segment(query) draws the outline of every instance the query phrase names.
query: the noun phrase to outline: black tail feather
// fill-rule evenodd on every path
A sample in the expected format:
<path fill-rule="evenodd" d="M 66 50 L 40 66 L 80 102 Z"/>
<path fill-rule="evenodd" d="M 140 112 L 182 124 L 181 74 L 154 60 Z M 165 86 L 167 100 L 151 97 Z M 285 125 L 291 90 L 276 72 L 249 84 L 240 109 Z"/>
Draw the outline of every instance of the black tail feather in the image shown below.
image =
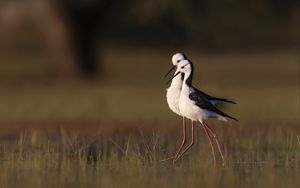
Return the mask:
<path fill-rule="evenodd" d="M 221 98 L 214 98 L 211 100 L 216 100 L 229 103 L 233 104 L 237 104 L 235 101 L 227 99 Z"/>
<path fill-rule="evenodd" d="M 224 117 L 229 118 L 233 120 L 238 121 L 235 117 L 229 116 L 231 115 L 226 114 L 220 110 L 216 108 L 214 112 Z"/>

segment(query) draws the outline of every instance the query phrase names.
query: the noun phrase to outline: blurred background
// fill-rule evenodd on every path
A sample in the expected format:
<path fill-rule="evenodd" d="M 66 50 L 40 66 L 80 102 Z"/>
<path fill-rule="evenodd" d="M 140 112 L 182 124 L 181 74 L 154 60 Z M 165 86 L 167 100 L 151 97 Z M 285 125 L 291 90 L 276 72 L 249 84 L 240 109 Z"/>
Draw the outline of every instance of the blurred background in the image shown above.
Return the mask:
<path fill-rule="evenodd" d="M 300 154 L 299 93 L 300 78 L 299 55 L 299 0 L 253 0 L 249 1 L 229 0 L 122 0 L 0 0 L 0 187 L 146 187 L 197 187 L 201 184 L 205 187 L 299 187 Z M 226 156 L 225 165 L 213 165 L 207 140 L 199 125 L 196 130 L 196 145 L 173 168 L 172 163 L 161 163 L 160 160 L 172 155 L 180 144 L 181 130 L 181 118 L 169 110 L 166 100 L 167 79 L 162 78 L 171 65 L 172 54 L 182 51 L 195 65 L 194 86 L 213 96 L 236 100 L 237 104 L 219 106 L 223 111 L 237 118 L 238 122 L 209 120 L 208 124 L 217 132 Z"/>
<path fill-rule="evenodd" d="M 167 87 L 163 75 L 171 65 L 171 56 L 177 52 L 184 52 L 195 65 L 195 85 L 209 94 L 236 100 L 238 105 L 224 107 L 225 111 L 239 119 L 241 127 L 252 127 L 254 120 L 274 126 L 276 122 L 292 122 L 292 129 L 299 126 L 299 0 L 259 0 L 243 2 L 236 0 L 206 0 L 198 1 L 144 0 L 140 1 L 102 0 L 1 0 L 0 5 L 0 136 L 4 138 L 17 134 L 23 129 L 34 129 L 53 132 L 60 126 L 78 130 L 82 133 L 100 131 L 130 130 L 141 126 L 145 128 L 178 131 L 181 120 L 168 109 L 165 97 Z M 217 121 L 212 124 L 222 124 Z"/>

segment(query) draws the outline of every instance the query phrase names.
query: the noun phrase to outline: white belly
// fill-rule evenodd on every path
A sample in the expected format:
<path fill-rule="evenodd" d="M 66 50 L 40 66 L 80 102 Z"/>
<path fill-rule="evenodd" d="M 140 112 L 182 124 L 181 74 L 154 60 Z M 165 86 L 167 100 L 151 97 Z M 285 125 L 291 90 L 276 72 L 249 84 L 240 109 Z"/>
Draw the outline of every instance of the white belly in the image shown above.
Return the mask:
<path fill-rule="evenodd" d="M 181 115 L 191 120 L 196 121 L 200 121 L 201 123 L 205 120 L 213 117 L 218 118 L 218 119 L 223 121 L 227 121 L 227 119 L 213 112 L 207 111 L 209 110 L 202 109 L 195 104 L 196 103 L 188 98 L 189 94 L 185 94 L 187 95 L 181 95 L 180 98 L 179 103 L 179 107 Z"/>
<path fill-rule="evenodd" d="M 195 102 L 190 99 L 189 96 L 191 92 L 194 92 L 192 88 L 190 88 L 185 85 L 183 85 L 183 86 L 180 97 L 179 104 L 180 113 L 185 117 L 191 120 L 196 121 L 200 121 L 202 124 L 203 120 L 207 119 L 209 115 L 207 110 L 202 109 L 195 104 Z"/>
<path fill-rule="evenodd" d="M 183 116 L 194 121 L 198 121 L 202 122 L 202 121 L 205 117 L 205 110 L 203 110 L 194 104 L 195 103 L 188 98 L 189 97 L 182 96 L 180 99 L 179 106 L 180 112 L 182 115 Z"/>

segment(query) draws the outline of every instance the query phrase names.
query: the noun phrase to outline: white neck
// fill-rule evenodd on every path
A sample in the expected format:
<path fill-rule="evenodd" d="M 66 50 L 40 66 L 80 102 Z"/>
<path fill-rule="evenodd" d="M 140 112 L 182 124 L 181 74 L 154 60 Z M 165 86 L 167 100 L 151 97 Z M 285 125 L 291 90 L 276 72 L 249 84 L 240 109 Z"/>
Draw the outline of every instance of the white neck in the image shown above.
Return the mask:
<path fill-rule="evenodd" d="M 186 84 L 187 79 L 190 77 L 191 73 L 191 71 L 187 71 L 189 72 L 184 73 L 183 85 L 187 87 L 189 86 Z"/>

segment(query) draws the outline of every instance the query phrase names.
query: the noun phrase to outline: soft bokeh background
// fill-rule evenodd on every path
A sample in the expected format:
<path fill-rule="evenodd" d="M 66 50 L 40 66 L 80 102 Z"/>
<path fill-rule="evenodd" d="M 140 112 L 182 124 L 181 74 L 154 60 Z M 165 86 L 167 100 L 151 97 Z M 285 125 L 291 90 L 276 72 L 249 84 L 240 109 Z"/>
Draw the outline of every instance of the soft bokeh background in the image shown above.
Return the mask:
<path fill-rule="evenodd" d="M 292 156 L 293 161 L 299 158 L 299 114 L 299 0 L 258 0 L 245 2 L 236 0 L 224 1 L 220 0 L 186 1 L 157 0 L 127 1 L 89 0 L 1 0 L 0 5 L 0 140 L 1 144 L 0 159 L 5 160 L 6 143 L 25 143 L 34 144 L 44 139 L 54 142 L 67 135 L 73 135 L 73 139 L 110 136 L 114 141 L 114 135 L 127 137 L 142 132 L 146 135 L 158 134 L 163 140 L 162 149 L 169 147 L 167 154 L 171 154 L 179 143 L 181 119 L 168 109 L 165 97 L 167 85 L 163 75 L 171 65 L 171 56 L 177 52 L 184 52 L 195 65 L 195 86 L 212 95 L 236 100 L 238 104 L 223 106 L 224 111 L 239 119 L 238 123 L 233 122 L 225 123 L 213 121 L 208 122 L 214 127 L 229 150 L 243 152 L 252 151 L 257 152 L 266 149 L 272 154 L 290 150 L 290 146 L 298 149 Z M 229 173 L 226 180 L 210 181 L 206 179 L 209 185 L 214 186 L 213 182 L 221 182 L 217 185 L 243 185 L 243 181 L 232 181 Z M 111 174 L 106 174 L 98 185 L 116 185 Z M 4 177 L 2 186 L 11 186 L 18 182 Z M 290 178 L 287 185 L 296 185 L 296 176 L 285 175 Z M 65 186 L 87 186 L 86 182 L 75 183 L 65 184 Z M 287 142 L 289 147 L 281 150 L 275 147 Z M 203 155 L 200 150 L 207 145 L 197 145 L 200 152 L 194 155 Z M 14 169 L 4 165 L 9 173 L 15 173 Z M 30 187 L 43 185 L 41 180 L 40 184 L 30 183 Z M 297 167 L 295 172 L 299 174 L 299 163 L 295 163 Z M 278 176 L 268 176 L 270 182 Z M 21 176 L 20 183 L 29 177 Z M 255 181 L 256 176 L 251 176 L 250 182 Z M 188 183 L 199 182 L 191 178 Z M 67 181 L 58 179 L 57 184 Z M 199 134 L 201 144 L 204 136 Z M 209 159 L 209 152 L 203 156 Z M 134 185 L 140 185 L 138 179 Z M 160 186 L 165 185 L 161 179 Z M 39 180 L 49 176 L 41 176 Z"/>

